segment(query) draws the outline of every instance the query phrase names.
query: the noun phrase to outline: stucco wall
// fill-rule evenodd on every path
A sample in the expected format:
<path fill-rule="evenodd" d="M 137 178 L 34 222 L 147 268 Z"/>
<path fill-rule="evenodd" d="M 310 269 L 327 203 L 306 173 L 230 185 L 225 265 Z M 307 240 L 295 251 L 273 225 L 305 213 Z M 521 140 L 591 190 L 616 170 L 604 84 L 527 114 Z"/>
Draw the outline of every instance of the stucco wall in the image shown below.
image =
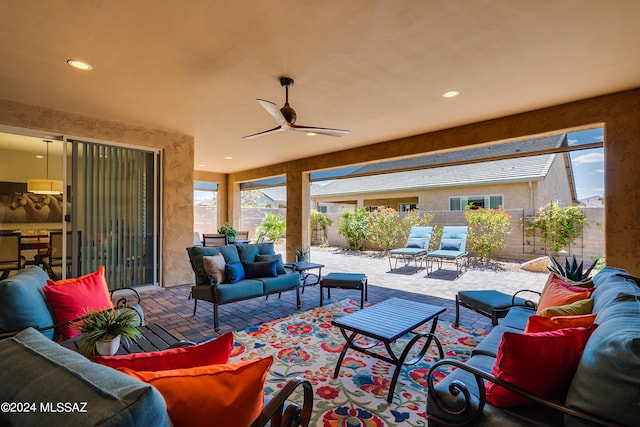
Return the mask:
<path fill-rule="evenodd" d="M 560 206 L 572 206 L 572 199 L 571 188 L 569 184 L 567 172 L 562 154 L 556 154 L 550 166 L 547 176 L 544 181 L 539 181 L 535 208 L 543 206 L 556 200 Z"/>
<path fill-rule="evenodd" d="M 115 142 L 153 148 L 162 150 L 163 171 L 162 190 L 162 259 L 162 286 L 173 286 L 193 282 L 193 274 L 189 267 L 185 248 L 193 244 L 193 184 L 194 142 L 193 137 L 172 132 L 154 129 L 83 116 L 79 114 L 58 111 L 0 99 L 0 124 L 8 126 L 30 129 L 93 139 L 109 142 Z"/>

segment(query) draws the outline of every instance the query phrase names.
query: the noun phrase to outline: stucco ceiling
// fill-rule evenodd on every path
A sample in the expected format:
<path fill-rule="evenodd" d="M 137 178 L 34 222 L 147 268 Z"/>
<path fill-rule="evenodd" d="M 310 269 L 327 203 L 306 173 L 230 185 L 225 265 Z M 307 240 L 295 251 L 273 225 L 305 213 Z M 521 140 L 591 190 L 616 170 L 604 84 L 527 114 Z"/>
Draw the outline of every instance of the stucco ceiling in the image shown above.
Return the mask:
<path fill-rule="evenodd" d="M 384 0 L 267 1 L 261 0 L 163 0 L 53 1 L 3 0 L 0 15 L 0 98 L 195 136 L 195 169 L 228 173 L 479 121 L 640 86 L 640 0 Z M 289 100 L 298 113 L 298 124 L 352 130 L 342 138 L 286 132 L 246 141 L 241 137 L 275 127 L 275 123 L 254 99 L 268 99 L 281 106 L 285 96 L 277 78 L 284 75 L 296 79 Z M 95 67 L 91 72 L 79 72 L 65 64 L 68 58 L 84 59 Z M 462 92 L 458 98 L 443 99 L 441 93 L 454 89 Z"/>

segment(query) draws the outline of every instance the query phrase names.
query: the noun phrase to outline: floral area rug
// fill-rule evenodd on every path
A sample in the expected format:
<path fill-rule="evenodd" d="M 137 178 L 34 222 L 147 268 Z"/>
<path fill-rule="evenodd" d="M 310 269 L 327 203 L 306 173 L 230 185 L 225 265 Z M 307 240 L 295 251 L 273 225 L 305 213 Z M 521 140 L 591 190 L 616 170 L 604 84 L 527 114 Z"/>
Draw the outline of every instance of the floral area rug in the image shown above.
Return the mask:
<path fill-rule="evenodd" d="M 429 368 L 438 358 L 436 344 L 432 343 L 425 357 L 415 365 L 403 366 L 394 393 L 393 403 L 388 404 L 386 400 L 394 367 L 388 363 L 350 349 L 345 356 L 338 378 L 334 379 L 333 374 L 339 356 L 345 341 L 338 328 L 331 325 L 331 319 L 359 310 L 359 304 L 356 300 L 346 299 L 314 309 L 245 329 L 235 333 L 235 342 L 230 361 L 234 362 L 272 355 L 275 359 L 266 381 L 265 392 L 266 396 L 273 396 L 290 378 L 298 376 L 310 380 L 314 390 L 314 407 L 310 425 L 327 427 L 334 426 L 350 427 L 367 426 L 426 426 L 426 384 Z M 470 357 L 470 352 L 489 331 L 482 329 L 455 328 L 450 322 L 438 321 L 436 333 L 444 348 L 445 356 L 465 360 Z M 393 349 L 398 356 L 411 338 L 410 334 L 396 341 Z M 414 345 L 413 353 L 418 354 L 421 342 Z M 374 348 L 385 354 L 384 346 L 380 344 Z M 430 321 L 421 330 L 428 333 Z"/>

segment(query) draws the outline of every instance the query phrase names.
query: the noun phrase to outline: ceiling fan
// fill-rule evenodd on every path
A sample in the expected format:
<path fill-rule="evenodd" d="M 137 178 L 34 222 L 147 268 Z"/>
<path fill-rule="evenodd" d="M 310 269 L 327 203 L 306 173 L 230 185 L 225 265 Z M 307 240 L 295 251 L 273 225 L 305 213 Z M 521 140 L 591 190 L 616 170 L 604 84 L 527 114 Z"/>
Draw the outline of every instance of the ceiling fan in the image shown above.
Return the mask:
<path fill-rule="evenodd" d="M 275 119 L 279 126 L 272 129 L 243 137 L 245 139 L 250 139 L 278 132 L 290 130 L 304 132 L 311 136 L 318 134 L 340 137 L 350 132 L 347 130 L 334 129 L 306 126 L 294 125 L 297 117 L 295 110 L 289 105 L 288 98 L 288 90 L 293 86 L 294 80 L 288 77 L 280 77 L 280 82 L 285 91 L 285 104 L 282 108 L 278 109 L 277 105 L 269 101 L 261 99 L 257 99 L 258 103 Z"/>

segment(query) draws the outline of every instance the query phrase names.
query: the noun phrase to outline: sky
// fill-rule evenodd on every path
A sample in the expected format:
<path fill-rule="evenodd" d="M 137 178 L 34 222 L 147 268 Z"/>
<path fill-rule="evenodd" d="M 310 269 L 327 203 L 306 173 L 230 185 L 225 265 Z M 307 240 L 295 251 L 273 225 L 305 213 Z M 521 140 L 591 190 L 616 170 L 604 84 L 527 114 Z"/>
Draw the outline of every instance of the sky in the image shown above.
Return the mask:
<path fill-rule="evenodd" d="M 593 149 L 580 151 L 571 153 L 572 164 L 578 201 L 592 196 L 604 196 L 604 148 Z M 569 133 L 567 137 L 569 145 L 577 145 L 596 142 L 600 142 L 604 140 L 604 133 L 602 128 L 598 128 L 574 133 Z"/>

